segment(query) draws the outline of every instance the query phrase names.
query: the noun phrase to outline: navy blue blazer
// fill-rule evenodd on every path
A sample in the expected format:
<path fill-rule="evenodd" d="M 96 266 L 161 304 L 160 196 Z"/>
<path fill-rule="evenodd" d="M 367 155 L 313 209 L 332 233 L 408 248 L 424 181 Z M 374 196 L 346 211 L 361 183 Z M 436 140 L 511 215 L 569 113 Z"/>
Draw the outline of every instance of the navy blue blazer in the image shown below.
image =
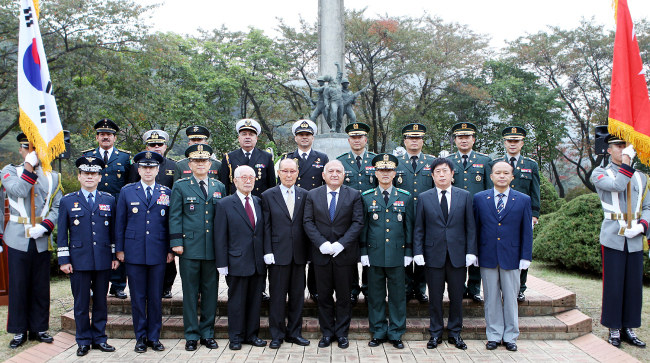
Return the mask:
<path fill-rule="evenodd" d="M 265 223 L 260 198 L 253 196 L 252 201 L 257 219 L 254 230 L 239 196 L 235 194 L 222 199 L 215 205 L 214 232 L 214 250 L 217 268 L 228 267 L 228 274 L 234 276 L 251 276 L 256 273 L 264 275 L 266 267 L 263 260 L 264 252 L 264 235 Z"/>
<path fill-rule="evenodd" d="M 508 199 L 505 208 L 499 215 L 497 212 L 494 197 L 494 189 L 488 189 L 474 195 L 473 206 L 476 224 L 478 247 L 478 260 L 480 267 L 493 268 L 499 266 L 503 269 L 510 270 L 518 269 L 521 258 L 532 262 L 532 249 L 533 239 L 531 197 L 510 188 Z"/>
<path fill-rule="evenodd" d="M 152 195 L 151 202 L 147 203 L 146 194 L 141 182 L 125 185 L 120 192 L 116 210 L 116 224 L 115 229 L 116 251 L 125 253 L 124 262 L 132 264 L 153 265 L 166 263 L 167 254 L 171 253 L 168 222 L 171 191 L 168 187 L 156 183 Z"/>
<path fill-rule="evenodd" d="M 93 209 L 89 205 L 80 190 L 66 195 L 60 199 L 59 211 L 57 245 L 58 265 L 72 264 L 73 270 L 82 271 L 110 270 L 112 261 L 116 260 L 113 241 L 114 235 L 115 210 L 116 204 L 113 196 L 106 192 L 96 191 Z"/>
<path fill-rule="evenodd" d="M 131 168 L 130 154 L 128 151 L 120 150 L 114 147 L 112 152 L 109 156 L 109 160 L 106 166 L 101 173 L 102 178 L 98 186 L 98 190 L 109 193 L 118 199 L 120 190 L 128 181 L 130 176 Z M 99 148 L 82 151 L 82 156 L 91 156 L 98 157 L 103 159 L 103 149 Z"/>

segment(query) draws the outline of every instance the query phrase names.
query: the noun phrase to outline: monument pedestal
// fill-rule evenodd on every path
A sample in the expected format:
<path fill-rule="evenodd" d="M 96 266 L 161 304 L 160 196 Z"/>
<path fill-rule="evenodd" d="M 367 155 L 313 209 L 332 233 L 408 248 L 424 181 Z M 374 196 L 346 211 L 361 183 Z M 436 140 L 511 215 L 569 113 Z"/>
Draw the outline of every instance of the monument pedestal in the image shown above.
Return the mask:
<path fill-rule="evenodd" d="M 350 146 L 348 142 L 348 135 L 344 133 L 330 133 L 326 133 L 315 135 L 315 139 L 313 143 L 312 148 L 317 151 L 325 153 L 328 157 L 330 161 L 335 159 L 340 155 L 349 151 L 350 150 Z"/>

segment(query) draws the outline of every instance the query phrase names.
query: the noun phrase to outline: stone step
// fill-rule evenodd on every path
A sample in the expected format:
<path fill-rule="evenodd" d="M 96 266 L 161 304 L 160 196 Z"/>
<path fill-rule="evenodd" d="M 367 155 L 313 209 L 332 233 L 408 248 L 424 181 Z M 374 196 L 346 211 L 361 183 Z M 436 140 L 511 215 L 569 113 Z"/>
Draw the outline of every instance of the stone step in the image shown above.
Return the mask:
<path fill-rule="evenodd" d="M 575 309 L 549 316 L 519 317 L 520 339 L 537 340 L 570 340 L 586 334 L 592 331 L 592 319 L 578 310 Z M 134 334 L 131 316 L 126 314 L 109 314 L 106 331 L 109 338 L 116 339 L 134 339 Z M 428 331 L 429 323 L 429 318 L 408 318 L 406 332 L 402 339 L 416 341 L 428 340 L 430 336 Z M 182 315 L 163 316 L 162 339 L 184 339 L 183 319 Z M 464 318 L 464 326 L 462 334 L 464 339 L 486 339 L 485 331 L 486 325 L 484 318 Z M 364 318 L 353 318 L 350 326 L 349 339 L 371 340 L 368 320 Z M 308 339 L 319 339 L 321 335 L 317 318 L 307 317 L 303 320 L 303 336 Z M 215 338 L 227 340 L 228 319 L 224 316 L 218 316 L 215 322 Z M 74 313 L 71 311 L 61 316 L 62 329 L 73 334 L 75 330 Z M 264 339 L 270 339 L 268 328 L 268 318 L 262 316 L 261 321 L 260 337 Z"/>

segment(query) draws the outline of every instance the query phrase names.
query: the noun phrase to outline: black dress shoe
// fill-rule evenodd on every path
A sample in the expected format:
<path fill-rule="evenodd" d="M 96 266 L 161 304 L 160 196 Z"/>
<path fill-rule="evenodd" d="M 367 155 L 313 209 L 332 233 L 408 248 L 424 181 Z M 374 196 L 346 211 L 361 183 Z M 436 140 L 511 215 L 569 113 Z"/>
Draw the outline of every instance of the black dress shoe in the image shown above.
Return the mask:
<path fill-rule="evenodd" d="M 636 346 L 640 348 L 644 348 L 646 347 L 646 343 L 640 340 L 636 335 L 631 328 L 623 328 L 622 331 L 621 338 L 625 341 L 631 345 Z"/>
<path fill-rule="evenodd" d="M 421 303 L 425 303 L 429 301 L 429 299 L 427 295 L 425 294 L 420 294 L 416 296 L 418 301 Z"/>
<path fill-rule="evenodd" d="M 451 335 L 448 339 L 448 343 L 451 344 L 452 344 L 458 349 L 465 350 L 467 349 L 467 345 L 466 344 L 463 340 L 461 336 L 460 335 L 457 337 L 451 337 Z"/>
<path fill-rule="evenodd" d="M 31 341 L 36 341 L 44 343 L 52 343 L 54 339 L 52 339 L 54 338 L 45 332 L 40 332 L 36 333 L 30 332 L 27 338 Z"/>
<path fill-rule="evenodd" d="M 232 350 L 241 350 L 242 346 L 243 345 L 239 342 L 230 342 L 229 345 L 229 349 Z"/>
<path fill-rule="evenodd" d="M 474 302 L 481 303 L 484 301 L 480 294 L 475 294 L 477 295 L 472 295 L 471 298 Z"/>
<path fill-rule="evenodd" d="M 10 348 L 15 349 L 19 347 L 24 343 L 27 341 L 27 334 L 26 332 L 22 334 L 16 334 L 9 344 Z"/>
<path fill-rule="evenodd" d="M 76 354 L 78 356 L 83 356 L 87 355 L 90 350 L 90 345 L 79 345 Z"/>
<path fill-rule="evenodd" d="M 499 342 L 493 341 L 488 341 L 486 344 L 486 349 L 489 350 L 493 350 L 497 349 L 497 348 L 500 344 Z"/>
<path fill-rule="evenodd" d="M 218 345 L 216 341 L 212 338 L 208 338 L 206 339 L 200 339 L 200 344 L 205 346 L 206 348 L 211 349 L 217 349 L 218 347 Z"/>
<path fill-rule="evenodd" d="M 507 342 L 506 341 L 505 346 L 508 351 L 517 351 L 518 348 L 517 347 L 516 343 L 512 342 Z"/>
<path fill-rule="evenodd" d="M 152 350 L 157 351 L 164 351 L 165 349 L 164 345 L 159 341 L 151 341 L 147 340 L 147 346 L 152 348 Z"/>
<path fill-rule="evenodd" d="M 193 351 L 197 350 L 197 341 L 195 340 L 188 340 L 187 342 L 186 340 L 185 349 L 187 351 Z"/>
<path fill-rule="evenodd" d="M 256 347 L 263 347 L 267 345 L 267 343 L 266 341 L 259 338 L 259 337 L 255 337 L 252 339 L 244 342 L 245 344 L 249 344 Z"/>
<path fill-rule="evenodd" d="M 147 342 L 148 342 L 146 338 L 142 338 L 138 340 L 137 341 L 135 345 L 134 350 L 137 353 L 145 353 L 147 350 Z M 187 344 L 186 347 L 187 349 Z"/>
<path fill-rule="evenodd" d="M 273 349 L 277 349 L 281 347 L 282 343 L 282 339 L 272 339 L 271 343 L 269 344 L 269 348 Z"/>
<path fill-rule="evenodd" d="M 336 340 L 338 340 L 338 347 L 342 349 L 345 349 L 349 347 L 349 341 L 347 337 L 340 337 Z"/>
<path fill-rule="evenodd" d="M 333 337 L 322 337 L 319 342 L 318 347 L 320 348 L 324 348 L 330 346 L 332 338 Z"/>
<path fill-rule="evenodd" d="M 520 302 L 524 302 L 525 300 L 525 296 L 523 292 L 519 292 L 517 297 L 517 301 Z"/>
<path fill-rule="evenodd" d="M 286 337 L 284 342 L 296 344 L 302 346 L 306 346 L 310 345 L 310 341 L 300 336 L 298 337 L 293 338 L 291 337 Z"/>
<path fill-rule="evenodd" d="M 172 298 L 172 294 L 171 290 L 167 290 L 163 292 L 162 298 L 168 299 Z"/>
<path fill-rule="evenodd" d="M 402 340 L 397 339 L 399 340 L 389 340 L 388 342 L 392 344 L 397 349 L 404 349 L 404 345 L 402 341 Z"/>
<path fill-rule="evenodd" d="M 381 345 L 382 344 L 388 340 L 384 339 L 381 339 L 373 338 L 368 344 L 368 346 L 373 347 L 377 347 Z"/>
<path fill-rule="evenodd" d="M 442 338 L 440 337 L 431 337 L 427 343 L 427 349 L 433 349 L 437 348 L 438 345 L 442 343 Z"/>
<path fill-rule="evenodd" d="M 621 341 L 621 337 L 620 330 L 618 329 L 610 329 L 609 331 L 609 335 L 608 342 L 614 346 L 615 347 L 620 347 Z"/>
<path fill-rule="evenodd" d="M 108 293 L 111 295 L 112 295 L 117 298 L 121 299 L 125 299 L 128 297 L 126 293 L 122 290 L 112 290 Z"/>
<path fill-rule="evenodd" d="M 112 346 L 105 342 L 101 342 L 103 343 L 92 344 L 92 349 L 98 349 L 102 351 L 103 352 L 113 352 L 115 351 L 115 347 Z"/>
<path fill-rule="evenodd" d="M 262 295 L 262 301 L 269 301 L 270 299 L 268 295 L 268 294 L 265 293 L 267 292 L 263 292 Z"/>

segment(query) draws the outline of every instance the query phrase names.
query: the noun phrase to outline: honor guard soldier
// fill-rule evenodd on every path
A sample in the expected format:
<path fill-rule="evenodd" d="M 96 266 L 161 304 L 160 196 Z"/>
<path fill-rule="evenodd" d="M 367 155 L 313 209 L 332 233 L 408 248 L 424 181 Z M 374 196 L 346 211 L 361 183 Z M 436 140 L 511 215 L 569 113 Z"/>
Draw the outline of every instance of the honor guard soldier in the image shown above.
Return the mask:
<path fill-rule="evenodd" d="M 436 156 L 424 154 L 422 151 L 424 134 L 426 134 L 426 126 L 419 123 L 411 123 L 402 128 L 403 139 L 406 150 L 406 154 L 398 158 L 399 162 L 396 171 L 396 176 L 394 180 L 394 185 L 411 193 L 416 205 L 419 194 L 433 188 L 433 183 L 431 165 Z M 426 294 L 426 285 L 424 267 L 412 264 L 406 267 L 406 287 L 407 301 L 415 297 L 421 302 L 428 302 L 428 298 Z"/>
<path fill-rule="evenodd" d="M 625 147 L 625 141 L 612 135 L 607 135 L 606 140 L 609 147 L 607 151 L 611 156 L 611 163 L 605 167 L 598 167 L 594 171 L 591 178 L 601 201 L 605 216 L 601 227 L 600 238 L 603 274 L 603 290 L 601 324 L 609 329 L 609 342 L 616 347 L 620 346 L 621 338 L 633 346 L 645 348 L 646 344 L 638 338 L 631 328 L 639 328 L 641 324 L 643 278 L 643 244 L 645 243 L 650 219 L 650 197 L 648 197 L 648 179 L 645 174 L 635 170 L 631 165 L 636 153 L 632 145 Z M 631 189 L 632 228 L 627 228 L 628 196 L 627 192 L 628 184 Z"/>
<path fill-rule="evenodd" d="M 57 172 L 44 172 L 36 153 L 28 151 L 29 141 L 23 132 L 16 137 L 20 145 L 18 150 L 25 162 L 19 165 L 9 164 L 2 169 L 2 181 L 10 207 L 10 215 L 3 236 L 8 252 L 9 293 L 7 327 L 7 332 L 16 334 L 9 344 L 11 348 L 19 348 L 27 339 L 50 343 L 54 340 L 46 332 L 49 325 L 50 285 L 50 252 L 52 248 L 50 234 L 57 222 L 59 211 L 59 203 L 62 194 L 60 176 Z M 30 195 L 34 187 L 35 227 L 31 220 L 31 211 L 32 205 Z"/>
<path fill-rule="evenodd" d="M 97 187 L 99 191 L 107 192 L 114 196 L 117 201 L 121 188 L 126 184 L 130 177 L 131 164 L 130 157 L 130 152 L 115 148 L 116 134 L 119 130 L 119 126 L 109 119 L 102 119 L 93 126 L 96 131 L 96 139 L 99 144 L 98 148 L 82 151 L 82 156 L 90 156 L 102 158 L 106 166 L 102 171 L 102 179 Z M 116 269 L 112 273 L 109 293 L 120 299 L 126 299 L 128 295 L 123 291 L 126 286 L 126 274 L 123 264 Z"/>
<path fill-rule="evenodd" d="M 185 350 L 196 351 L 198 341 L 210 349 L 216 349 L 218 345 L 214 339 L 214 324 L 217 307 L 218 285 L 218 275 L 215 264 L 214 237 L 215 204 L 227 193 L 222 183 L 207 176 L 211 162 L 210 157 L 213 151 L 209 145 L 196 144 L 186 148 L 185 155 L 190 161 L 189 165 L 192 171 L 192 177 L 180 179 L 173 185 L 169 213 L 169 222 L 170 244 L 174 252 L 179 255 L 179 269 L 182 281 L 183 297 L 183 311 L 184 333 L 186 341 Z M 199 292 L 201 296 L 200 310 L 202 315 L 199 321 L 197 310 Z"/>
<path fill-rule="evenodd" d="M 105 164 L 100 157 L 82 156 L 76 162 L 81 190 L 68 194 L 61 198 L 57 240 L 58 262 L 62 271 L 69 275 L 74 301 L 74 313 L 76 328 L 77 356 L 87 355 L 91 347 L 106 352 L 112 352 L 116 349 L 108 344 L 105 329 L 107 321 L 107 295 L 111 273 L 119 264 L 115 254 L 114 235 L 115 210 L 116 204 L 115 199 L 111 194 L 97 190 Z M 92 297 L 92 323 L 89 315 L 89 308 Z"/>
<path fill-rule="evenodd" d="M 324 184 L 322 173 L 324 165 L 329 161 L 328 156 L 324 153 L 312 149 L 312 145 L 314 140 L 314 136 L 318 131 L 317 125 L 312 120 L 297 120 L 292 127 L 292 132 L 295 136 L 295 140 L 299 148 L 292 152 L 285 154 L 283 158 L 291 158 L 298 164 L 299 176 L 295 185 L 309 191 Z"/>
<path fill-rule="evenodd" d="M 403 349 L 405 344 L 400 340 L 406 329 L 406 297 L 404 293 L 405 270 L 404 266 L 410 265 L 413 259 L 412 243 L 415 218 L 415 210 L 413 200 L 409 192 L 397 188 L 392 185 L 398 160 L 393 154 L 379 154 L 373 158 L 372 163 L 379 186 L 361 193 L 364 206 L 364 227 L 360 237 L 362 265 L 368 268 L 368 274 L 369 325 L 373 336 L 368 345 L 375 348 L 387 340 L 396 348 Z M 388 289 L 389 323 L 386 319 L 386 293 Z"/>
<path fill-rule="evenodd" d="M 220 178 L 221 182 L 225 185 L 228 195 L 235 193 L 237 189 L 233 182 L 234 170 L 241 165 L 248 165 L 252 167 L 256 174 L 255 184 L 252 194 L 257 197 L 261 197 L 261 194 L 268 189 L 276 185 L 276 175 L 274 169 L 274 160 L 271 154 L 256 147 L 258 136 L 261 132 L 261 128 L 258 122 L 252 119 L 242 119 L 237 122 L 236 127 L 238 134 L 238 141 L 241 148 L 224 155 L 222 162 Z"/>
<path fill-rule="evenodd" d="M 177 164 L 174 160 L 164 157 L 165 152 L 167 148 L 166 142 L 170 139 L 167 132 L 160 130 L 150 130 L 144 133 L 143 137 L 146 147 L 146 151 L 155 152 L 163 156 L 162 162 L 158 166 L 158 172 L 155 177 L 155 182 L 170 189 L 171 190 L 174 180 L 174 172 Z M 166 266 L 163 290 L 163 298 L 172 298 L 171 290 L 177 274 L 176 264 L 173 258 Z M 138 163 L 133 162 L 130 178 L 130 183 L 140 182 L 141 178 L 138 168 Z"/>
<path fill-rule="evenodd" d="M 345 131 L 348 135 L 348 140 L 351 150 L 337 157 L 337 160 L 341 161 L 344 166 L 345 175 L 344 184 L 345 185 L 362 192 L 377 186 L 377 181 L 375 175 L 375 170 L 372 161 L 376 154 L 365 150 L 368 139 L 367 135 L 370 131 L 370 126 L 364 123 L 357 122 L 346 125 Z M 359 278 L 358 274 L 355 270 L 352 285 L 352 294 L 351 299 L 353 303 L 357 302 L 359 293 L 367 294 L 367 267 L 362 267 L 361 285 L 359 285 Z M 315 281 L 311 284 L 308 277 L 308 286 L 310 291 L 312 291 L 310 286 L 316 286 Z"/>
<path fill-rule="evenodd" d="M 209 130 L 205 127 L 197 125 L 186 128 L 186 134 L 188 138 L 188 147 L 197 144 L 202 144 L 207 145 L 210 134 Z M 185 158 L 177 162 L 176 165 L 173 176 L 173 182 L 175 182 L 181 178 L 186 178 L 191 176 L 192 172 L 189 166 L 189 159 Z M 220 162 L 214 153 L 210 156 L 211 164 L 208 173 L 209 177 L 218 180 L 220 179 L 219 175 L 221 168 L 221 160 Z"/>
<path fill-rule="evenodd" d="M 462 122 L 454 125 L 451 130 L 453 139 L 459 151 L 447 157 L 453 161 L 454 169 L 454 174 L 452 180 L 452 185 L 461 189 L 468 191 L 472 196 L 481 191 L 493 188 L 490 176 L 492 160 L 488 155 L 477 152 L 473 150 L 473 146 L 476 140 L 477 127 L 472 123 L 468 122 Z M 481 292 L 480 267 L 472 265 L 468 269 L 468 275 L 467 286 L 464 295 L 465 298 L 470 298 L 476 302 L 482 302 Z"/>
<path fill-rule="evenodd" d="M 494 160 L 494 162 L 503 161 L 510 163 L 514 170 L 513 174 L 514 178 L 511 184 L 511 188 L 515 190 L 531 197 L 532 211 L 532 223 L 537 225 L 540 212 L 540 183 L 539 168 L 537 162 L 530 158 L 522 156 L 521 152 L 527 132 L 524 128 L 516 126 L 508 126 L 502 130 L 502 134 L 506 151 L 506 157 Z M 518 303 L 525 301 L 525 297 L 524 293 L 527 287 L 526 285 L 528 269 L 522 269 L 520 276 L 520 291 L 517 298 Z"/>
<path fill-rule="evenodd" d="M 138 353 L 145 353 L 148 345 L 155 351 L 163 351 L 165 348 L 159 340 L 162 323 L 162 308 L 161 297 L 163 293 L 163 283 L 167 264 L 173 262 L 174 257 L 170 248 L 168 224 L 171 189 L 156 182 L 157 175 L 162 171 L 159 167 L 164 161 L 163 155 L 153 151 L 143 151 L 134 156 L 133 162 L 140 177 L 140 182 L 129 184 L 122 189 L 116 211 L 116 254 L 120 262 L 125 263 L 131 297 L 133 325 L 137 342 L 134 350 Z"/>

